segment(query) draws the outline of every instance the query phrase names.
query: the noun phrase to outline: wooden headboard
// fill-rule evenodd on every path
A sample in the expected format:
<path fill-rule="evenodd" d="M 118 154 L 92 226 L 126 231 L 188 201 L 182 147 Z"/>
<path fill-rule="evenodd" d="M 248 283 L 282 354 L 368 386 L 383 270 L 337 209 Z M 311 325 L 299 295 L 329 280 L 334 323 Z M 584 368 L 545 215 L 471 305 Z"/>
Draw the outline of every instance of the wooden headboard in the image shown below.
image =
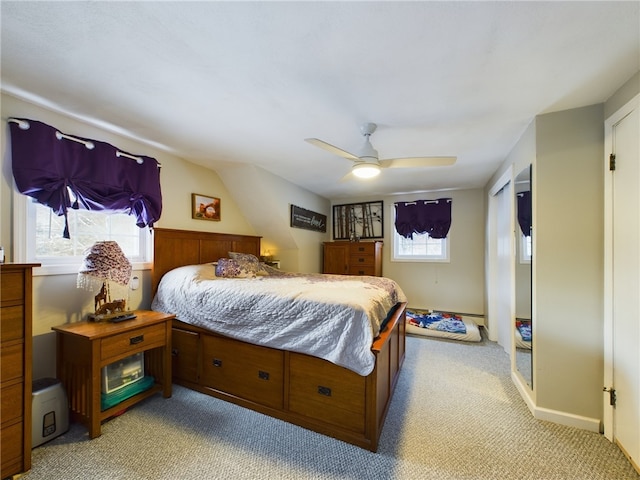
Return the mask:
<path fill-rule="evenodd" d="M 154 262 L 152 274 L 152 295 L 154 295 L 161 278 L 166 272 L 181 266 L 213 262 L 228 255 L 230 251 L 254 254 L 259 257 L 261 237 L 254 236 L 180 230 L 158 228 L 153 228 L 154 242 Z"/>

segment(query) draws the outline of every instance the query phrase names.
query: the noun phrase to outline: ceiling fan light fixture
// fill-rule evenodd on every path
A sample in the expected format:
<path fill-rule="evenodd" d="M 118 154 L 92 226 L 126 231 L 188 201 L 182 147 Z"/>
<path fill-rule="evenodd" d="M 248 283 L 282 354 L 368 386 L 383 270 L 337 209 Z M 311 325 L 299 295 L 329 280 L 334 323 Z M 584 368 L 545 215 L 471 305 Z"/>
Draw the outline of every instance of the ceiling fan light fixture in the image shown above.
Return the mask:
<path fill-rule="evenodd" d="M 366 179 L 375 177 L 380 174 L 380 166 L 376 164 L 366 163 L 356 163 L 352 168 L 352 172 L 356 177 Z"/>

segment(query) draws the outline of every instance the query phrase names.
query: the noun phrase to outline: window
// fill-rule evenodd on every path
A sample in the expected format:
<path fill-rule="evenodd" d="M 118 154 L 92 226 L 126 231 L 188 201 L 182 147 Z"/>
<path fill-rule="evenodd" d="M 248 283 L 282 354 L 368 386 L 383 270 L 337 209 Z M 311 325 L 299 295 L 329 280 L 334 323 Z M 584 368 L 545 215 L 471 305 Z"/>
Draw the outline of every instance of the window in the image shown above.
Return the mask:
<path fill-rule="evenodd" d="M 442 198 L 435 200 L 420 200 L 409 202 L 398 202 L 391 206 L 394 227 L 392 231 L 393 246 L 392 250 L 391 261 L 420 262 L 449 262 L 449 230 L 451 223 L 451 198 Z"/>
<path fill-rule="evenodd" d="M 155 159 L 142 155 L 133 155 L 105 142 L 64 134 L 54 127 L 35 120 L 11 118 L 10 122 L 12 169 L 16 190 L 14 205 L 14 257 L 19 261 L 39 263 L 44 267 L 33 270 L 36 275 L 63 273 L 77 273 L 85 250 L 97 241 L 116 240 L 135 268 L 151 268 L 150 232 L 135 225 L 152 226 L 159 219 L 162 209 L 162 198 L 160 184 L 160 165 Z M 32 198 L 46 207 L 34 203 L 26 198 Z M 65 216 L 57 216 L 64 211 Z"/>
<path fill-rule="evenodd" d="M 14 243 L 17 247 L 16 256 L 20 261 L 40 263 L 42 267 L 36 269 L 35 273 L 41 275 L 77 273 L 83 259 L 83 252 L 97 241 L 108 240 L 116 240 L 136 270 L 151 268 L 151 235 L 148 228 L 139 228 L 136 224 L 136 216 L 119 213 L 112 213 L 69 209 L 67 214 L 71 239 L 63 238 L 62 233 L 64 229 L 64 217 L 56 215 L 50 208 L 36 202 L 27 196 L 16 193 L 15 202 L 24 215 L 15 215 L 15 228 L 17 237 Z M 19 241 L 21 236 L 25 241 Z"/>
<path fill-rule="evenodd" d="M 446 238 L 440 239 L 431 238 L 428 234 L 413 234 L 412 238 L 407 238 L 398 234 L 395 228 L 392 228 L 393 242 L 392 256 L 391 260 L 399 262 L 449 262 L 449 234 Z M 391 205 L 392 214 L 395 223 L 395 207 Z"/>
<path fill-rule="evenodd" d="M 449 238 L 439 239 L 434 239 L 425 234 L 414 234 L 412 239 L 401 236 L 394 230 L 393 247 L 393 254 L 392 261 L 416 261 L 449 262 Z"/>

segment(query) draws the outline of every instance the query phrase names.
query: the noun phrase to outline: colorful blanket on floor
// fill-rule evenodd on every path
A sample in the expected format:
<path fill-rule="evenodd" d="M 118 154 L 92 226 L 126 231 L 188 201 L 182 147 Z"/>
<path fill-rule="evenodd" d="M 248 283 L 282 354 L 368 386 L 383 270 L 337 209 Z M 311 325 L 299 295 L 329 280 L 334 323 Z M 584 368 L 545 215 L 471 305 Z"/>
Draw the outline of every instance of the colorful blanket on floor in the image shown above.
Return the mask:
<path fill-rule="evenodd" d="M 406 315 L 409 323 L 412 325 L 423 328 L 442 331 L 452 333 L 459 333 L 466 334 L 467 329 L 460 316 L 453 314 L 434 312 L 424 312 L 407 310 Z"/>
<path fill-rule="evenodd" d="M 530 342 L 532 337 L 531 322 L 525 321 L 516 321 L 516 327 L 518 330 L 524 342 Z"/>

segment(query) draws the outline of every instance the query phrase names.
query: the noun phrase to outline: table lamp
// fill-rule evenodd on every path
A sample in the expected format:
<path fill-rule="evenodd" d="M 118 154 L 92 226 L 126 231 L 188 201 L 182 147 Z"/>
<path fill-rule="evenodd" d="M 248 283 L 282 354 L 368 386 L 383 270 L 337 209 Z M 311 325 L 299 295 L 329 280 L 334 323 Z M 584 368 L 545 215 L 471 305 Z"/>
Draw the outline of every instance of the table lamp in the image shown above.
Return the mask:
<path fill-rule="evenodd" d="M 95 296 L 95 313 L 87 315 L 90 321 L 120 321 L 135 318 L 133 311 L 127 310 L 128 288 L 132 268 L 131 264 L 115 241 L 99 241 L 85 251 L 83 263 L 79 271 L 77 281 L 77 287 L 95 291 L 99 288 L 98 292 Z M 114 286 L 118 290 L 124 290 L 122 298 L 111 300 L 111 290 Z"/>

